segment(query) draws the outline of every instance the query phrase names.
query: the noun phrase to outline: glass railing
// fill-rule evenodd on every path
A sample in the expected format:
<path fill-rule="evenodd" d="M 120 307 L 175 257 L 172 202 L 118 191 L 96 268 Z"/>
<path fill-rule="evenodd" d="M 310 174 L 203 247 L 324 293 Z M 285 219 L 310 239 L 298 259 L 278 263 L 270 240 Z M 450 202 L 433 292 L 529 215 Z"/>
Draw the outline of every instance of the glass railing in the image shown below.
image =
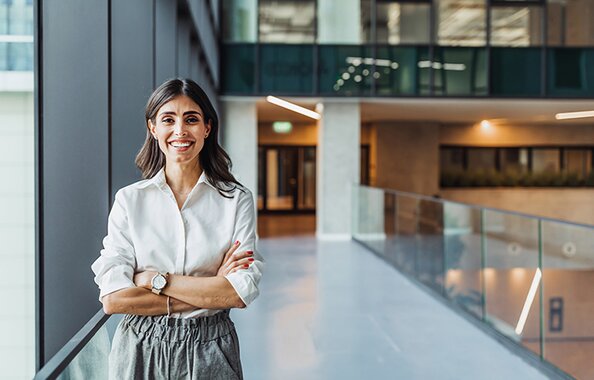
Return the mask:
<path fill-rule="evenodd" d="M 343 45 L 226 43 L 222 45 L 222 94 L 227 95 L 266 95 L 270 94 L 304 96 L 413 97 L 418 96 L 459 97 L 588 98 L 594 95 L 594 48 L 512 47 L 453 47 L 418 45 Z"/>
<path fill-rule="evenodd" d="M 476 318 L 508 343 L 562 375 L 581 379 L 594 378 L 594 367 L 591 362 L 594 351 L 594 293 L 591 289 L 594 282 L 594 227 L 475 206 L 407 193 L 355 185 L 353 189 L 353 238 L 403 272 L 451 302 L 455 308 Z"/>
<path fill-rule="evenodd" d="M 104 380 L 108 380 L 109 355 L 111 348 L 111 343 L 117 326 L 123 315 L 107 315 L 100 309 L 90 321 L 54 356 L 46 364 L 35 376 L 34 380 L 51 380 L 55 379 L 66 380 Z"/>

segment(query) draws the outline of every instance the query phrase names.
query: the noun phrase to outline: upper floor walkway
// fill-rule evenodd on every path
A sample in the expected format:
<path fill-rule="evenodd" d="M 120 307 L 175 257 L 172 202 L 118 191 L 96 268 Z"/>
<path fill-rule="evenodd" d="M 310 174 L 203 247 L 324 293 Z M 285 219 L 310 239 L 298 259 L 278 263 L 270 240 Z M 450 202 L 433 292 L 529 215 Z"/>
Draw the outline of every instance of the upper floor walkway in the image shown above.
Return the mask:
<path fill-rule="evenodd" d="M 469 321 L 426 292 L 365 248 L 352 241 L 319 241 L 312 237 L 293 238 L 268 238 L 260 240 L 259 247 L 267 263 L 267 273 L 262 282 L 262 292 L 259 299 L 247 309 L 231 312 L 239 333 L 243 368 L 246 379 L 470 379 L 541 379 L 547 377 Z"/>

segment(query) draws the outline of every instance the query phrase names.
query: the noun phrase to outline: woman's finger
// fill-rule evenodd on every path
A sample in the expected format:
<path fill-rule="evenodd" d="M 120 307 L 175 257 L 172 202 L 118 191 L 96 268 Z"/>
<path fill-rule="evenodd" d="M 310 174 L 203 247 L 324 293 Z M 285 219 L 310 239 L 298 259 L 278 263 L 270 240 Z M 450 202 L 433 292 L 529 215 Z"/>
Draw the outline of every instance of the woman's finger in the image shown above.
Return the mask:
<path fill-rule="evenodd" d="M 254 259 L 252 258 L 246 258 L 239 260 L 231 264 L 228 268 L 230 270 L 247 269 L 252 262 L 253 264 Z"/>
<path fill-rule="evenodd" d="M 228 271 L 228 274 L 235 272 L 239 270 L 246 269 L 249 267 L 249 264 L 243 264 L 245 265 L 238 266 L 233 268 Z"/>
<path fill-rule="evenodd" d="M 227 264 L 229 260 L 233 254 L 241 244 L 238 239 L 230 248 L 225 255 L 223 261 L 223 265 Z"/>

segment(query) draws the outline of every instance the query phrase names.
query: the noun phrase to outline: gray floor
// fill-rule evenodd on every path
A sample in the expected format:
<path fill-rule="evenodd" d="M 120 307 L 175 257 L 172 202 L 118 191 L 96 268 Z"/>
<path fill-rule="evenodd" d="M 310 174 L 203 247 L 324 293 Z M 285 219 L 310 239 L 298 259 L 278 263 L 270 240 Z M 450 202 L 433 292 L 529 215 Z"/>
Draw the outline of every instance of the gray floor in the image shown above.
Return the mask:
<path fill-rule="evenodd" d="M 463 318 L 436 300 L 364 248 L 353 242 L 324 242 L 309 238 L 273 238 L 260 240 L 259 247 L 267 262 L 266 271 L 262 281 L 260 297 L 246 309 L 231 312 L 240 336 L 242 362 L 246 380 L 335 379 L 545 379 L 542 374 Z"/>

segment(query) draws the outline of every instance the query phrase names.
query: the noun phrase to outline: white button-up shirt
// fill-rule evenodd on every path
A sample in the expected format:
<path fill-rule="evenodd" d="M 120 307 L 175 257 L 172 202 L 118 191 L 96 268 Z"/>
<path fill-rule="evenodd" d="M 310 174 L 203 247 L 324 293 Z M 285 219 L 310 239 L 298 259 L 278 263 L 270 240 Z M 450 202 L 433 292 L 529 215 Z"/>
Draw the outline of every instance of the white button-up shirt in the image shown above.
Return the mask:
<path fill-rule="evenodd" d="M 117 193 L 108 221 L 108 234 L 104 239 L 100 257 L 91 265 L 100 291 L 99 298 L 116 291 L 135 286 L 133 279 L 134 273 L 148 270 L 200 277 L 215 276 L 225 254 L 237 239 L 241 243 L 236 252 L 254 250 L 254 260 L 247 269 L 241 269 L 225 276 L 245 304 L 249 305 L 259 294 L 258 286 L 264 265 L 263 259 L 256 250 L 256 233 L 254 201 L 251 192 L 245 188 L 235 190 L 230 198 L 225 198 L 208 182 L 204 171 L 180 210 L 173 193 L 166 182 L 164 169 L 161 169 L 153 178 L 137 182 L 121 189 Z M 176 313 L 175 317 L 188 318 L 215 314 L 221 310 L 207 309 L 198 309 L 190 312 Z"/>

